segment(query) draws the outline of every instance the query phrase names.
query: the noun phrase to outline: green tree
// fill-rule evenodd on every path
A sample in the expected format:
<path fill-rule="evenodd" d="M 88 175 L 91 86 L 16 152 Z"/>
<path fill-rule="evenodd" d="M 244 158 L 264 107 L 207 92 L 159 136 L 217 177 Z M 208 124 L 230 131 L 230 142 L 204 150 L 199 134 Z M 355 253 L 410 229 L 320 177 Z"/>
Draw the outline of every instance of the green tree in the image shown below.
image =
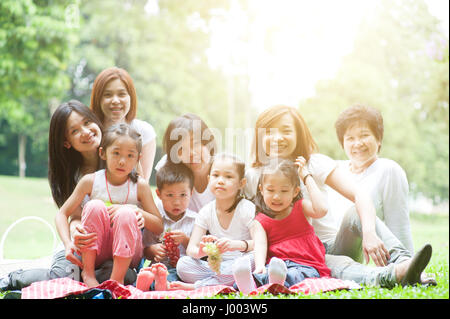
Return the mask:
<path fill-rule="evenodd" d="M 73 42 L 71 30 L 66 23 L 66 8 L 72 1 L 30 0 L 5 0 L 0 2 L 0 119 L 6 120 L 12 133 L 17 134 L 19 143 L 19 162 L 20 176 L 25 176 L 25 154 L 27 137 L 32 137 L 33 142 L 39 150 L 45 148 L 44 143 L 47 139 L 50 100 L 59 98 L 69 86 L 69 81 L 66 73 L 67 63 Z"/>
<path fill-rule="evenodd" d="M 364 18 L 355 40 L 353 52 L 346 56 L 335 78 L 318 83 L 315 96 L 301 103 L 300 108 L 308 121 L 322 151 L 337 159 L 344 159 L 345 156 L 337 141 L 334 129 L 334 123 L 340 111 L 355 103 L 368 104 L 381 110 L 384 118 L 385 128 L 384 140 L 380 155 L 397 161 L 406 171 L 413 194 L 421 193 L 437 201 L 448 199 L 448 163 L 449 159 L 448 146 L 448 99 L 448 40 L 438 26 L 438 20 L 430 15 L 424 0 L 387 1 L 383 0 L 372 14 Z"/>
<path fill-rule="evenodd" d="M 213 8 L 226 6 L 226 1 L 216 1 L 199 2 L 194 0 L 180 1 L 168 0 L 158 1 L 158 12 L 151 12 L 146 9 L 147 1 L 120 2 L 112 0 L 102 1 L 81 1 L 80 6 L 81 17 L 80 38 L 72 68 L 73 78 L 71 94 L 89 105 L 90 89 L 95 77 L 102 69 L 112 66 L 124 67 L 131 75 L 135 83 L 138 96 L 138 116 L 152 124 L 161 138 L 169 120 L 186 112 L 199 113 L 209 125 L 221 128 L 225 126 L 223 119 L 226 119 L 226 80 L 219 71 L 210 70 L 206 54 L 210 37 L 208 23 L 212 16 Z"/>

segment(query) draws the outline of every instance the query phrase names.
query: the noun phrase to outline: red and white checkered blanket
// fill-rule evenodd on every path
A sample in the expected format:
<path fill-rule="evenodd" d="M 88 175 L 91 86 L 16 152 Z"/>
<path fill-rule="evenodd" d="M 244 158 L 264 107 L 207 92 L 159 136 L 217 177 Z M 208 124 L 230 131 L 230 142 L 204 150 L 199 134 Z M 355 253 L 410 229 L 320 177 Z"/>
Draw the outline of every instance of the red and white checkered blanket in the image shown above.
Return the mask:
<path fill-rule="evenodd" d="M 126 286 L 122 285 L 115 281 L 107 280 L 95 288 L 106 289 L 111 291 L 114 298 L 130 299 L 162 299 L 171 298 L 176 299 L 213 297 L 218 294 L 225 294 L 236 293 L 236 290 L 229 286 L 221 285 L 202 287 L 194 290 L 156 291 L 152 291 L 144 292 L 131 285 Z M 361 287 L 355 282 L 326 277 L 320 278 L 310 278 L 288 288 L 278 284 L 268 284 L 260 287 L 256 290 L 251 292 L 250 295 L 262 294 L 266 292 L 273 294 L 301 294 L 308 295 L 323 292 L 346 289 L 360 289 Z M 62 298 L 67 296 L 81 294 L 90 290 L 85 284 L 68 278 L 53 279 L 55 280 L 37 282 L 27 287 L 22 289 L 22 299 L 49 299 Z"/>

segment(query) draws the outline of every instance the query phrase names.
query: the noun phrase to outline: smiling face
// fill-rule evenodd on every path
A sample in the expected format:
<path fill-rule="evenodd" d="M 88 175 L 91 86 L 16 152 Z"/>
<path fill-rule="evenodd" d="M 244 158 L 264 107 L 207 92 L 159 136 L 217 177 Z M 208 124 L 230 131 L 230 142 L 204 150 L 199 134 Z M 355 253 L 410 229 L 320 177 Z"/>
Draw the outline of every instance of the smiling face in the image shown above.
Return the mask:
<path fill-rule="evenodd" d="M 72 147 L 80 153 L 97 151 L 101 141 L 102 135 L 101 131 L 98 125 L 94 122 L 88 118 L 83 116 L 75 111 L 73 111 L 68 118 L 66 128 L 65 135 L 66 141 L 65 139 L 64 145 L 67 149 Z"/>
<path fill-rule="evenodd" d="M 359 121 L 348 127 L 343 137 L 343 145 L 345 153 L 353 165 L 360 168 L 366 168 L 372 164 L 377 158 L 377 154 L 381 144 L 377 139 L 366 122 L 364 121 Z"/>
<path fill-rule="evenodd" d="M 189 168 L 194 172 L 197 172 L 207 168 L 209 165 L 211 158 L 210 153 L 207 146 L 203 145 L 200 140 L 194 138 L 192 134 L 188 134 L 183 137 L 177 149 L 177 155 L 181 162 Z"/>
<path fill-rule="evenodd" d="M 300 190 L 300 188 L 293 185 L 291 180 L 280 171 L 277 171 L 272 174 L 265 174 L 262 183 L 259 187 L 261 193 L 265 204 L 269 208 L 275 213 L 275 218 L 284 218 L 290 213 L 292 201 L 296 197 Z"/>
<path fill-rule="evenodd" d="M 245 184 L 245 179 L 241 179 L 237 170 L 235 162 L 231 159 L 227 158 L 221 158 L 214 161 L 211 167 L 209 178 L 209 187 L 212 193 L 215 195 L 216 199 L 234 199 L 238 193 L 242 188 Z"/>
<path fill-rule="evenodd" d="M 110 178 L 112 183 L 122 183 L 126 181 L 130 172 L 135 168 L 139 160 L 140 156 L 135 140 L 128 136 L 118 136 L 105 150 L 100 146 L 100 157 L 106 161 L 106 168 L 109 174 L 107 178 Z"/>
<path fill-rule="evenodd" d="M 297 140 L 297 135 L 295 126 L 294 121 L 290 115 L 286 113 L 272 123 L 270 128 L 266 129 L 266 133 L 264 135 L 262 140 L 262 144 L 264 151 L 266 155 L 272 158 L 277 158 L 290 159 L 294 154 L 296 148 Z"/>
<path fill-rule="evenodd" d="M 116 123 L 125 122 L 125 118 L 130 110 L 130 96 L 124 83 L 119 79 L 117 78 L 112 80 L 107 83 L 102 94 L 100 103 L 101 109 L 104 115 L 105 122 L 107 126 Z"/>

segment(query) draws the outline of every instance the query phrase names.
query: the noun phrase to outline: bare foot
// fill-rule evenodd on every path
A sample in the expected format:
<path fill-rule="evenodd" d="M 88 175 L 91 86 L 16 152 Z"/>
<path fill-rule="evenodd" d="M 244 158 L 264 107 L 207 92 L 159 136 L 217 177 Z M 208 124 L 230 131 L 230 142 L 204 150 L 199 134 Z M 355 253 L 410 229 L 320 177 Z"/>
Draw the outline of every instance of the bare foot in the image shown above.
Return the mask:
<path fill-rule="evenodd" d="M 172 281 L 174 282 L 170 282 L 169 286 L 169 290 L 193 290 L 195 289 L 194 284 L 191 284 L 179 281 Z"/>
<path fill-rule="evenodd" d="M 150 267 L 146 267 L 141 269 L 137 277 L 136 286 L 139 289 L 143 291 L 148 291 L 155 277 Z"/>
<path fill-rule="evenodd" d="M 155 278 L 155 290 L 158 291 L 163 291 L 167 290 L 167 277 L 168 273 L 167 268 L 164 264 L 160 263 L 155 263 L 157 264 L 153 264 L 150 268 L 151 272 L 154 274 Z"/>
<path fill-rule="evenodd" d="M 90 288 L 97 287 L 99 284 L 100 283 L 96 280 L 95 273 L 93 274 L 89 274 L 84 271 L 82 271 L 81 274 L 82 279 L 85 284 Z"/>

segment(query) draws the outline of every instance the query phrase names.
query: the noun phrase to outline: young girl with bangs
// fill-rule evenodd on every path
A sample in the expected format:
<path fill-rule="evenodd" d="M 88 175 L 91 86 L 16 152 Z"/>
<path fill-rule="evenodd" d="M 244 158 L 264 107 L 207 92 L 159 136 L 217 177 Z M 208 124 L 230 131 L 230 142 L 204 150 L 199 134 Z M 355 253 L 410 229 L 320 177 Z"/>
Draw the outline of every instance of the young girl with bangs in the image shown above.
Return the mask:
<path fill-rule="evenodd" d="M 150 188 L 147 182 L 137 174 L 135 170 L 141 155 L 142 148 L 140 135 L 127 124 L 122 123 L 111 126 L 106 130 L 99 150 L 101 159 L 106 162 L 106 168 L 97 172 L 83 176 L 68 199 L 62 206 L 55 220 L 58 231 L 68 254 L 76 250 L 68 232 L 68 219 L 87 195 L 91 200 L 85 204 L 82 212 L 81 221 L 84 229 L 89 233 L 96 233 L 96 239 L 94 244 L 81 250 L 82 264 L 82 278 L 87 287 L 94 287 L 99 284 L 95 275 L 95 268 L 107 260 L 113 259 L 113 266 L 110 279 L 115 280 L 123 284 L 125 275 L 129 267 L 137 267 L 142 259 L 143 252 L 141 228 L 145 228 L 157 234 L 161 233 L 163 229 L 162 219 L 154 203 Z"/>
<path fill-rule="evenodd" d="M 245 164 L 233 155 L 223 153 L 214 157 L 209 176 L 209 188 L 216 198 L 201 209 L 198 213 L 186 252 L 187 256 L 180 258 L 177 264 L 177 273 L 183 282 L 171 282 L 171 289 L 193 289 L 204 286 L 221 284 L 233 286 L 234 280 L 232 270 L 233 263 L 241 257 L 247 256 L 251 259 L 252 269 L 264 269 L 264 251 L 258 253 L 259 259 L 253 257 L 251 251 L 265 250 L 265 238 L 263 230 L 259 223 L 254 223 L 255 211 L 255 205 L 241 196 L 241 191 L 245 183 Z M 203 249 L 206 244 L 211 242 L 216 243 L 222 257 L 222 261 L 220 265 L 220 273 L 216 273 L 208 266 L 208 262 L 200 259 L 206 255 Z"/>
<path fill-rule="evenodd" d="M 289 160 L 272 159 L 269 164 L 262 169 L 256 199 L 257 212 L 256 223 L 260 223 L 264 229 L 267 239 L 267 264 L 266 269 L 259 269 L 254 272 L 252 277 L 249 261 L 237 261 L 233 267 L 233 274 L 240 292 L 247 293 L 260 286 L 270 283 L 277 283 L 289 287 L 302 281 L 307 278 L 314 278 L 330 275 L 330 271 L 325 263 L 325 249 L 319 238 L 315 235 L 314 229 L 308 222 L 306 218 L 322 218 L 327 212 L 326 201 L 305 166 L 305 158 L 299 157 L 295 163 Z M 299 177 L 303 180 L 313 200 L 303 199 L 300 189 L 300 181 Z M 255 256 L 256 259 L 266 258 L 265 248 L 258 251 L 264 256 Z"/>

